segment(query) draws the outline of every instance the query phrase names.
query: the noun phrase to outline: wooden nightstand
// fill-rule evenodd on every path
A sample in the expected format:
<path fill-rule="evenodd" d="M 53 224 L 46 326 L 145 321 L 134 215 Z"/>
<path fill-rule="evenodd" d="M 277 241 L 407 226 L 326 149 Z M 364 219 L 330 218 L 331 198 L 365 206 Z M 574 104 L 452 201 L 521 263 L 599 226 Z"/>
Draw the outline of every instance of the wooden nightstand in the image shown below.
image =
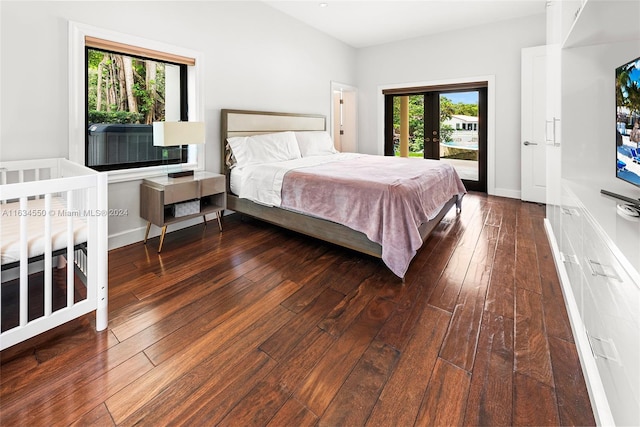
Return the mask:
<path fill-rule="evenodd" d="M 222 231 L 221 214 L 226 207 L 226 184 L 224 175 L 207 172 L 197 172 L 192 176 L 177 178 L 171 178 L 164 176 L 144 179 L 140 187 L 140 216 L 148 221 L 144 241 L 146 245 L 151 223 L 162 228 L 158 253 L 161 252 L 167 227 L 169 224 L 200 216 L 202 216 L 206 227 L 206 215 L 215 213 L 220 231 Z"/>

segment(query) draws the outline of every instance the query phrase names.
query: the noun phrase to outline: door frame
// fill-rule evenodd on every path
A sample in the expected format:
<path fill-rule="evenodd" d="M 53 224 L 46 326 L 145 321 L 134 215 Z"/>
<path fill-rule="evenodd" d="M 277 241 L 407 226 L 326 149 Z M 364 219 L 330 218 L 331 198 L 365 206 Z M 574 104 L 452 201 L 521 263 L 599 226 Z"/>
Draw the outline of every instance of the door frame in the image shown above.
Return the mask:
<path fill-rule="evenodd" d="M 379 85 L 377 90 L 378 98 L 378 116 L 377 147 L 377 154 L 384 155 L 385 132 L 385 96 L 382 90 L 391 89 L 398 89 L 411 87 L 434 86 L 440 86 L 462 84 L 483 81 L 487 81 L 487 171 L 487 194 L 496 195 L 495 176 L 495 79 L 495 75 L 487 75 L 464 78 L 431 81 L 413 82 L 408 82 L 396 84 Z"/>

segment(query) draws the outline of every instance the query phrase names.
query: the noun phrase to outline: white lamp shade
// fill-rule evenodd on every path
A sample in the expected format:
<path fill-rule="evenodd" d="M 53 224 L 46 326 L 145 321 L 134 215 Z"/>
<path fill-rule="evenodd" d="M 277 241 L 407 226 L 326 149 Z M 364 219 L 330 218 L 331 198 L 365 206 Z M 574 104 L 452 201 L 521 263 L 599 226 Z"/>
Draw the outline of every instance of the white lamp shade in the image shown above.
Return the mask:
<path fill-rule="evenodd" d="M 205 127 L 204 122 L 153 122 L 153 146 L 176 146 L 192 144 L 203 144 L 205 141 Z"/>

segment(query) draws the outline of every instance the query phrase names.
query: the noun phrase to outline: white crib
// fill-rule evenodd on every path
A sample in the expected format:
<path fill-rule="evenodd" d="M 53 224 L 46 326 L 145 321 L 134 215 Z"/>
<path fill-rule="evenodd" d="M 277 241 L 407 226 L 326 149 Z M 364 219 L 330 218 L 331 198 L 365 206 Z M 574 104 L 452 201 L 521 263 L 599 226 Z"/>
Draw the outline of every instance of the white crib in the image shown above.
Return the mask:
<path fill-rule="evenodd" d="M 96 310 L 96 330 L 106 330 L 108 319 L 107 225 L 108 221 L 107 176 L 65 159 L 44 159 L 6 162 L 0 162 L 0 256 L 2 268 L 0 272 L 0 296 L 8 283 L 18 283 L 19 324 L 0 332 L 0 351 L 92 311 Z M 42 315 L 29 320 L 29 276 L 35 273 L 41 273 L 44 281 L 42 292 L 44 296 Z M 58 309 L 53 308 L 53 267 L 66 262 L 67 267 L 66 280 L 66 306 Z M 76 301 L 75 279 L 77 275 L 86 286 L 86 298 Z M 0 306 L 0 319 L 4 318 Z"/>

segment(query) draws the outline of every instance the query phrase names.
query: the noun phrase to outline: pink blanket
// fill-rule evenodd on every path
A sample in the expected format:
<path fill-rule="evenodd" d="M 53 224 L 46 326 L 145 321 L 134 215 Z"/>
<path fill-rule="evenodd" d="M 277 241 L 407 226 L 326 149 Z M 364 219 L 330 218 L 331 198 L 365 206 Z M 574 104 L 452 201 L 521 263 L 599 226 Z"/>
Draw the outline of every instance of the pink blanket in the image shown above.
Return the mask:
<path fill-rule="evenodd" d="M 467 191 L 453 167 L 441 161 L 368 155 L 354 159 L 291 170 L 285 174 L 282 189 L 282 202 L 281 207 L 342 224 L 365 234 L 372 241 L 382 245 L 382 259 L 394 274 L 403 278 L 410 262 L 422 244 L 418 226 L 436 216 L 442 206 L 455 195 L 461 196 Z"/>

